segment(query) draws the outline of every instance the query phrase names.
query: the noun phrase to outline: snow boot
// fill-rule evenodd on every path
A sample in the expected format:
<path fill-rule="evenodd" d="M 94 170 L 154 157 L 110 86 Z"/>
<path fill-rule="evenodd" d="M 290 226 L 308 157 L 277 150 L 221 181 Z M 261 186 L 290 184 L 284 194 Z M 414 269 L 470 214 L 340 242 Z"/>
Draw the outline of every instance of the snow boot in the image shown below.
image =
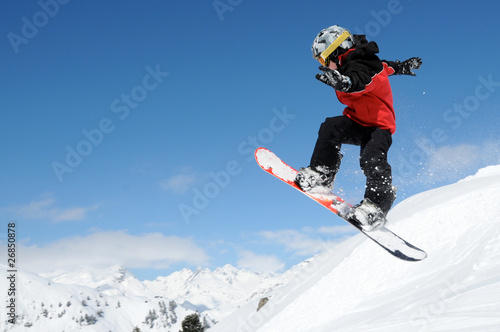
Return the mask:
<path fill-rule="evenodd" d="M 333 190 L 333 185 L 336 172 L 332 170 L 326 166 L 320 166 L 312 167 L 306 167 L 300 168 L 294 182 L 296 183 L 299 188 L 306 192 L 311 193 L 327 194 Z"/>
<path fill-rule="evenodd" d="M 361 203 L 354 206 L 351 213 L 350 213 L 349 217 L 355 220 L 359 224 L 363 231 L 368 232 L 378 229 L 384 226 L 387 221 L 385 217 L 386 213 L 376 204 L 372 202 L 369 198 L 365 198 Z"/>

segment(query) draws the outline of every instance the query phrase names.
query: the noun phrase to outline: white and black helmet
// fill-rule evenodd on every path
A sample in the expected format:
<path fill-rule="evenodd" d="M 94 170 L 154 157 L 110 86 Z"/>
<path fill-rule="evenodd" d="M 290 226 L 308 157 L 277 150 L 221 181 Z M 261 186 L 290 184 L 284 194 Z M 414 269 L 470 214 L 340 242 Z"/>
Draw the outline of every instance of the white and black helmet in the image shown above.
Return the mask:
<path fill-rule="evenodd" d="M 346 29 L 335 25 L 322 30 L 316 37 L 313 43 L 312 48 L 312 53 L 314 58 L 318 60 L 325 60 L 336 50 L 341 49 L 345 51 L 354 46 L 354 40 L 351 33 Z"/>

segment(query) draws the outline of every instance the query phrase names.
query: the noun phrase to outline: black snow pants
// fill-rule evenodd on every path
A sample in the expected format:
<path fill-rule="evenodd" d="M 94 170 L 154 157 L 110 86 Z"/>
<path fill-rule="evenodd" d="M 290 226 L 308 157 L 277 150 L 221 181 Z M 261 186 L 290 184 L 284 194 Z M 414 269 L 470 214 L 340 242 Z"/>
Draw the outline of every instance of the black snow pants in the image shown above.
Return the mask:
<path fill-rule="evenodd" d="M 313 153 L 310 166 L 327 166 L 337 172 L 341 157 L 340 152 L 342 144 L 348 144 L 360 146 L 360 166 L 367 179 L 366 183 L 365 197 L 377 204 L 386 214 L 391 207 L 395 197 L 392 187 L 392 176 L 391 167 L 387 160 L 387 154 L 392 142 L 392 135 L 388 130 L 384 130 L 377 127 L 365 127 L 355 122 L 346 116 L 339 116 L 326 119 L 322 124 L 319 131 L 317 141 Z"/>

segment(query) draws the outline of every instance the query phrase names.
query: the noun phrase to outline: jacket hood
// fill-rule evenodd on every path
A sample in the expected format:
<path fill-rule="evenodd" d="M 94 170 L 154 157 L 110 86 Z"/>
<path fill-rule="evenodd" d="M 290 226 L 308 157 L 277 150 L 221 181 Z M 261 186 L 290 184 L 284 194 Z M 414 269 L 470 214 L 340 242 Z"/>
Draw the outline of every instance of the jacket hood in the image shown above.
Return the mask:
<path fill-rule="evenodd" d="M 375 54 L 379 52 L 379 49 L 377 44 L 373 41 L 368 42 L 365 35 L 353 35 L 355 46 L 354 46 L 357 52 L 361 55 Z"/>

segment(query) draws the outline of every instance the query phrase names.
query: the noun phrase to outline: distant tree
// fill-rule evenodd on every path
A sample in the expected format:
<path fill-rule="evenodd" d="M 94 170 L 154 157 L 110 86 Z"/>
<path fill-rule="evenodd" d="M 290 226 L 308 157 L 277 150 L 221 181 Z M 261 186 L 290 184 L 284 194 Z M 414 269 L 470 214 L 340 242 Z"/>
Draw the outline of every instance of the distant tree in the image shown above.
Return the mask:
<path fill-rule="evenodd" d="M 94 315 L 90 315 L 90 316 L 86 314 L 85 315 L 85 320 L 88 325 L 92 325 L 96 324 L 97 320 L 97 319 Z"/>
<path fill-rule="evenodd" d="M 135 327 L 132 332 L 141 332 L 140 328 L 139 327 Z"/>
<path fill-rule="evenodd" d="M 159 301 L 158 304 L 160 308 L 160 313 L 161 315 L 165 315 L 167 314 L 167 310 L 166 305 L 164 301 Z"/>
<path fill-rule="evenodd" d="M 195 313 L 190 315 L 186 316 L 182 323 L 182 331 L 180 332 L 202 332 L 205 330 L 202 326 L 199 318 L 199 314 Z"/>
<path fill-rule="evenodd" d="M 156 309 L 150 310 L 149 311 L 149 312 L 145 319 L 145 321 L 144 323 L 148 325 L 152 328 L 153 328 L 155 319 L 156 320 L 157 318 L 158 320 L 158 316 L 155 310 Z"/>
<path fill-rule="evenodd" d="M 169 303 L 169 310 L 173 312 L 176 309 L 177 305 L 175 301 L 171 300 Z"/>
<path fill-rule="evenodd" d="M 177 323 L 177 316 L 175 312 L 177 305 L 175 301 L 171 300 L 169 303 L 169 310 L 171 313 L 170 317 L 173 325 Z"/>
<path fill-rule="evenodd" d="M 211 326 L 209 322 L 208 321 L 206 316 L 203 317 L 203 321 L 202 325 L 203 331 L 207 330 Z"/>

